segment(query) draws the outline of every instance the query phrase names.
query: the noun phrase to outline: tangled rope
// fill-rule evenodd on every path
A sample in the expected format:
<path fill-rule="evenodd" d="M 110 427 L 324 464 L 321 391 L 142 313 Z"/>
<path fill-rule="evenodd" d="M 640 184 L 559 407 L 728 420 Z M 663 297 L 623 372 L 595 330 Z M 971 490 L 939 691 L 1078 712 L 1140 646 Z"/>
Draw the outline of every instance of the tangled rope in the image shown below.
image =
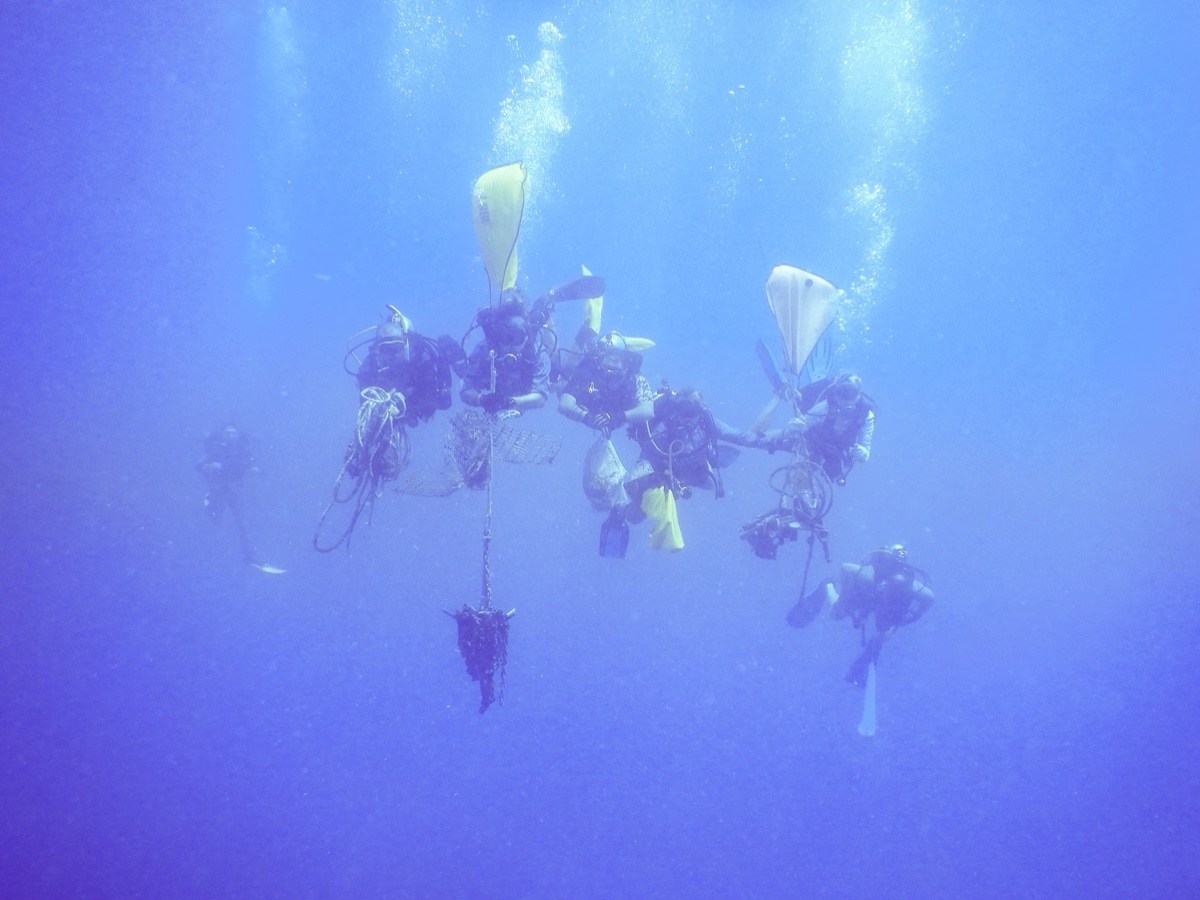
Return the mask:
<path fill-rule="evenodd" d="M 398 390 L 388 391 L 375 386 L 361 390 L 354 437 L 347 450 L 344 462 L 334 485 L 332 498 L 320 517 L 313 538 L 313 546 L 319 552 L 331 552 L 349 541 L 360 517 L 366 512 L 370 523 L 374 505 L 385 483 L 396 478 L 409 461 L 411 446 L 404 423 L 407 407 L 404 395 Z M 335 505 L 352 504 L 347 525 L 332 544 L 321 544 L 321 534 L 328 516 Z M 348 474 L 354 482 L 343 495 L 342 485 Z"/>

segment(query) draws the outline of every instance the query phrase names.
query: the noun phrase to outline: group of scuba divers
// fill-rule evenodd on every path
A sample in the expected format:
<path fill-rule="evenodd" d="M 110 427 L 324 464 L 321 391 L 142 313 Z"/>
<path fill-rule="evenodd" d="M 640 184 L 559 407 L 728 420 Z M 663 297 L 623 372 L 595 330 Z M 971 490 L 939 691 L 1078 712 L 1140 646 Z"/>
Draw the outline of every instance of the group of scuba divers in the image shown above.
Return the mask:
<path fill-rule="evenodd" d="M 701 488 L 723 495 L 721 468 L 733 461 L 728 445 L 786 453 L 791 460 L 772 475 L 778 506 L 743 526 L 741 535 L 758 557 L 775 560 L 779 547 L 807 533 L 809 550 L 805 581 L 815 541 L 821 543 L 828 563 L 828 533 L 822 522 L 831 505 L 833 485 L 843 485 L 854 465 L 869 460 L 877 410 L 857 373 L 848 372 L 813 382 L 790 394 L 794 415 L 783 428 L 738 430 L 716 418 L 697 389 L 673 390 L 664 382 L 657 392 L 641 370 L 645 340 L 600 332 L 585 320 L 570 348 L 559 348 L 552 320 L 556 301 L 595 298 L 604 280 L 587 275 L 529 303 L 519 288 L 506 291 L 497 305 L 481 309 L 462 343 L 446 335 L 434 339 L 418 333 L 396 306 L 347 353 L 347 361 L 365 351 L 354 373 L 359 393 L 357 421 L 331 501 L 314 536 L 314 546 L 324 553 L 348 542 L 360 517 L 409 466 L 409 431 L 452 407 L 454 377 L 461 379 L 459 398 L 466 408 L 453 419 L 446 443 L 446 471 L 433 493 L 488 486 L 492 459 L 468 435 L 494 432 L 498 425 L 544 405 L 557 392 L 559 413 L 598 434 L 584 467 L 584 491 L 594 507 L 608 513 L 600 529 L 599 554 L 617 559 L 626 555 L 631 525 L 653 518 L 650 544 L 675 551 L 683 546 L 673 502 Z M 803 629 L 827 608 L 834 619 L 850 619 L 862 636 L 862 649 L 845 678 L 862 687 L 888 635 L 920 618 L 934 601 L 927 574 L 909 563 L 905 546 L 893 543 L 841 568 L 840 580 L 826 579 L 801 598 L 786 616 L 789 624 Z M 227 507 L 233 512 L 246 561 L 252 561 L 241 516 L 240 483 L 253 466 L 246 436 L 230 424 L 207 436 L 205 461 L 198 466 L 209 487 L 204 505 L 215 518 Z M 493 616 L 511 617 L 511 612 L 465 606 L 455 616 L 468 661 L 486 684 L 484 709 L 489 702 L 498 635 L 486 626 Z M 623 428 L 640 450 L 636 463 L 626 472 L 610 439 Z M 350 511 L 339 536 L 323 544 L 322 529 L 331 510 L 343 505 Z M 469 354 L 463 346 L 476 327 L 483 333 Z M 874 616 L 874 632 L 867 636 L 867 622 Z"/>
<path fill-rule="evenodd" d="M 789 266 L 777 266 L 767 284 L 768 300 L 780 331 L 787 365 L 782 374 L 762 341 L 757 352 L 776 395 L 749 430 L 740 431 L 717 419 L 696 389 L 653 388 L 642 370 L 642 353 L 653 341 L 600 330 L 605 280 L 589 272 L 530 301 L 515 283 L 515 247 L 527 178 L 519 163 L 487 172 L 476 184 L 476 229 L 490 282 L 502 287 L 493 303 L 477 312 L 463 339 L 423 336 L 397 307 L 389 306 L 382 321 L 352 337 L 343 368 L 356 379 L 359 395 L 355 428 L 329 502 L 318 523 L 312 544 L 323 553 L 347 545 L 359 520 L 389 486 L 403 494 L 444 495 L 463 487 L 488 491 L 483 540 L 483 589 L 481 605 L 447 612 L 458 624 L 458 643 L 470 676 L 481 685 L 481 712 L 502 695 L 510 611 L 492 607 L 489 559 L 493 461 L 546 462 L 553 460 L 562 440 L 523 430 L 513 420 L 557 397 L 558 412 L 597 434 L 583 464 L 583 490 L 593 507 L 606 515 L 600 530 L 599 553 L 612 559 L 626 556 L 631 526 L 650 520 L 650 545 L 661 550 L 683 549 L 675 502 L 703 489 L 723 496 L 722 471 L 742 447 L 784 453 L 789 461 L 771 475 L 777 506 L 743 526 L 741 536 L 759 558 L 775 559 L 781 546 L 807 535 L 808 552 L 798 601 L 786 617 L 790 625 L 804 629 L 826 608 L 835 620 L 849 619 L 859 632 L 861 650 L 845 679 L 867 689 L 862 734 L 874 733 L 874 668 L 885 640 L 899 628 L 917 621 L 934 602 L 927 573 L 911 564 L 903 544 L 887 545 L 809 591 L 807 583 L 815 543 L 821 543 L 826 564 L 831 562 L 824 519 L 831 506 L 835 485 L 843 485 L 852 468 L 870 458 L 877 409 L 856 372 L 828 375 L 826 331 L 842 293 L 820 277 Z M 232 506 L 246 559 L 253 562 L 240 515 L 240 479 L 252 466 L 244 437 L 232 425 L 210 434 L 200 469 L 210 487 L 206 502 L 212 515 Z M 431 476 L 410 471 L 410 429 L 429 423 L 439 411 L 451 410 L 456 376 L 462 407 L 450 413 L 443 468 Z M 554 321 L 557 304 L 582 300 L 583 320 L 569 347 L 560 343 Z M 622 429 L 638 445 L 638 460 L 626 470 L 612 439 Z M 492 233 L 505 199 L 515 203 L 515 223 L 501 242 Z M 784 426 L 767 428 L 778 405 L 791 408 Z"/>

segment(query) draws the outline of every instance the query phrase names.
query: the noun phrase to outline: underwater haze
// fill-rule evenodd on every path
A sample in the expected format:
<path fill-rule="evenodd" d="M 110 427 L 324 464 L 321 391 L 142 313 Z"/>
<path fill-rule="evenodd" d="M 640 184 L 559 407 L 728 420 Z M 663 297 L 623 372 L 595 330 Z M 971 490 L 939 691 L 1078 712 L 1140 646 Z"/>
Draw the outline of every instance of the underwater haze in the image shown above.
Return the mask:
<path fill-rule="evenodd" d="M 1200 895 L 1200 688 L 1195 675 L 1200 593 L 1190 573 L 1200 521 L 1200 113 L 1200 8 L 1192 3 L 640 0 L 123 3 L 9 0 L 0 11 L 0 291 L 3 297 L 0 618 L 0 890 L 7 897 L 1180 897 Z M 519 424 L 564 442 L 552 466 L 496 464 L 491 543 L 492 591 L 513 617 L 503 701 L 483 714 L 444 610 L 479 601 L 485 492 L 414 498 L 386 490 L 346 551 L 316 554 L 311 543 L 355 425 L 356 384 L 341 366 L 349 339 L 397 305 L 423 334 L 461 336 L 490 293 L 471 218 L 472 183 L 486 169 L 520 159 L 530 175 L 517 281 L 532 297 L 589 269 L 605 278 L 604 328 L 654 339 L 643 366 L 652 383 L 699 387 L 720 419 L 748 428 L 771 396 L 754 343 L 780 344 L 763 285 L 779 263 L 818 273 L 846 292 L 832 334 L 836 368 L 859 370 L 879 410 L 872 457 L 835 494 L 828 561 L 800 541 L 759 560 L 738 532 L 776 501 L 768 481 L 782 458 L 748 450 L 724 473 L 725 498 L 701 490 L 680 505 L 683 552 L 654 551 L 637 525 L 625 560 L 596 554 L 601 519 L 579 489 L 589 432 L 546 405 Z M 805 585 L 896 540 L 931 577 L 938 602 L 890 642 L 878 665 L 878 733 L 858 734 L 864 692 L 842 680 L 860 639 L 845 620 L 789 629 L 784 617 Z M 256 551 L 280 576 L 244 565 L 231 524 L 209 522 L 197 471 L 205 434 L 231 420 L 252 437 L 260 474 L 247 476 L 244 519 Z M 448 415 L 414 430 L 414 467 L 439 461 Z"/>

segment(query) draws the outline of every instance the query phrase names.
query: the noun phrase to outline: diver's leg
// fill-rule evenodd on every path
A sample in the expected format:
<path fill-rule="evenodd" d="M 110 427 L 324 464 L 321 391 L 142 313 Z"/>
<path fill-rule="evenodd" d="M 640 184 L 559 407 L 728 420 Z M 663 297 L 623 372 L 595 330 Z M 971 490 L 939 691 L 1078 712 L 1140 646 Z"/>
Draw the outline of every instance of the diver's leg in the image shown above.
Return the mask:
<path fill-rule="evenodd" d="M 857 574 L 860 567 L 853 564 L 843 564 L 841 573 L 842 583 L 840 592 L 831 579 L 828 583 L 827 592 L 829 599 L 831 616 L 835 619 L 843 619 L 852 614 L 852 601 L 854 594 L 848 590 L 847 586 Z"/>
<path fill-rule="evenodd" d="M 637 524 L 645 520 L 646 515 L 641 506 L 642 498 L 645 491 L 662 478 L 653 469 L 649 462 L 643 459 L 639 459 L 630 472 L 625 484 L 625 489 L 629 499 L 628 505 L 623 508 L 623 513 L 627 521 Z"/>
<path fill-rule="evenodd" d="M 235 523 L 241 555 L 243 562 L 254 564 L 254 554 L 248 536 L 243 517 L 241 499 L 239 494 L 231 492 L 229 496 L 229 506 Z"/>

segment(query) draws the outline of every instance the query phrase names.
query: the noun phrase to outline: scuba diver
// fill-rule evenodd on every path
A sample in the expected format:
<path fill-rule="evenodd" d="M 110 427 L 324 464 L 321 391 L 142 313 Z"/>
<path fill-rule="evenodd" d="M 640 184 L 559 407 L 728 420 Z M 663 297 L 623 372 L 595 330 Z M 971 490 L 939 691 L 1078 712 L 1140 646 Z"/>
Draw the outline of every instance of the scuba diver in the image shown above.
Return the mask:
<path fill-rule="evenodd" d="M 791 422 L 792 433 L 801 437 L 792 444 L 793 459 L 771 475 L 771 486 L 779 496 L 777 507 L 743 526 L 741 534 L 759 558 L 775 559 L 780 545 L 795 540 L 805 531 L 809 534 L 809 562 L 814 541 L 819 540 L 829 563 L 828 532 L 823 522 L 833 503 L 833 484 L 843 485 L 852 465 L 869 460 L 875 420 L 875 403 L 862 392 L 861 377 L 850 373 L 809 384 L 788 394 L 798 415 Z"/>
<path fill-rule="evenodd" d="M 243 561 L 269 574 L 282 574 L 284 570 L 271 565 L 255 562 L 255 555 L 248 538 L 243 515 L 243 496 L 244 478 L 247 473 L 259 473 L 250 448 L 250 438 L 231 423 L 209 432 L 204 441 L 204 459 L 195 467 L 205 481 L 207 490 L 203 502 L 205 510 L 214 522 L 219 522 L 227 508 L 234 521 Z"/>
<path fill-rule="evenodd" d="M 228 424 L 209 433 L 204 440 L 204 459 L 195 467 L 205 481 L 207 489 L 203 504 L 208 515 L 216 522 L 220 521 L 226 508 L 230 509 L 240 526 L 244 477 L 248 472 L 257 471 L 250 449 L 250 439 L 232 424 Z"/>
<path fill-rule="evenodd" d="M 736 459 L 736 451 L 721 445 L 729 444 L 771 451 L 786 448 L 796 441 L 793 427 L 762 433 L 737 431 L 714 416 L 698 390 L 685 388 L 677 392 L 664 385 L 663 391 L 654 398 L 652 418 L 630 425 L 626 433 L 639 444 L 642 453 L 625 481 L 626 502 L 617 504 L 602 528 L 601 555 L 622 556 L 629 522 L 640 523 L 650 514 L 657 521 L 651 539 L 654 546 L 677 550 L 683 546 L 675 509 L 674 497 L 689 498 L 694 488 L 713 489 L 717 498 L 725 496 L 720 470 Z M 606 552 L 606 545 L 614 546 L 614 552 Z"/>
<path fill-rule="evenodd" d="M 407 461 L 409 446 L 405 426 L 416 426 L 431 419 L 437 411 L 449 409 L 451 404 L 451 359 L 448 355 L 457 345 L 447 336 L 436 341 L 412 331 L 411 321 L 395 307 L 388 305 L 388 318 L 375 327 L 366 355 L 355 374 L 360 394 L 359 429 L 347 450 L 346 471 L 354 479 L 368 477 L 383 482 L 395 478 Z M 343 367 L 349 372 L 348 361 L 364 346 L 360 341 L 348 351 Z"/>
<path fill-rule="evenodd" d="M 895 543 L 872 552 L 858 564 L 842 564 L 840 576 L 840 590 L 836 588 L 832 579 L 826 579 L 789 611 L 786 621 L 794 627 L 805 628 L 827 605 L 833 618 L 839 620 L 848 618 L 860 632 L 862 651 L 846 675 L 847 681 L 861 687 L 866 684 L 868 667 L 877 660 L 884 641 L 898 629 L 916 622 L 929 610 L 934 601 L 928 574 L 909 563 L 906 545 Z M 867 620 L 874 616 L 875 634 L 867 638 Z"/>
<path fill-rule="evenodd" d="M 634 425 L 648 421 L 654 416 L 654 394 L 649 382 L 641 372 L 642 355 L 626 348 L 620 335 L 614 332 L 597 339 L 575 368 L 561 393 L 558 408 L 561 414 L 607 435 L 626 424 Z"/>
<path fill-rule="evenodd" d="M 494 422 L 545 406 L 550 392 L 550 346 L 553 342 L 553 330 L 548 323 L 548 317 L 536 316 L 527 306 L 523 292 L 516 288 L 504 291 L 499 305 L 480 309 L 462 343 L 478 325 L 484 335 L 468 356 L 461 356 L 456 370 L 464 382 L 459 396 L 465 404 L 482 411 L 483 415 L 469 410 L 453 418 L 447 441 L 448 455 L 461 483 L 473 489 L 484 488 L 490 476 L 490 443 Z"/>
<path fill-rule="evenodd" d="M 395 479 L 408 463 L 411 447 L 406 428 L 430 420 L 438 410 L 450 409 L 453 363 L 459 354 L 457 343 L 447 336 L 434 340 L 414 332 L 410 321 L 397 307 L 389 305 L 386 319 L 372 329 L 366 329 L 356 338 L 370 332 L 370 338 L 353 339 L 342 367 L 356 378 L 360 395 L 355 433 L 347 448 L 342 469 L 334 485 L 333 497 L 319 520 L 313 543 L 319 552 L 328 552 L 348 541 L 361 514 L 372 507 L 384 484 Z M 327 517 L 335 505 L 353 503 L 348 525 L 334 543 L 322 546 L 320 534 Z M 343 493 L 343 480 L 348 477 L 354 484 Z M 357 354 L 366 346 L 368 352 L 360 362 Z M 359 363 L 356 372 L 350 369 L 350 359 Z"/>
<path fill-rule="evenodd" d="M 805 452 L 809 458 L 820 464 L 830 479 L 840 485 L 844 485 L 846 477 L 855 463 L 868 461 L 874 432 L 876 404 L 863 390 L 861 377 L 854 373 L 845 373 L 826 381 L 807 386 L 800 392 L 806 396 L 816 392 L 815 402 L 803 404 L 800 410 Z"/>
<path fill-rule="evenodd" d="M 457 345 L 450 336 L 443 336 L 436 341 L 412 331 L 410 320 L 395 307 L 388 305 L 389 317 L 376 328 L 365 358 L 355 374 L 360 391 L 376 388 L 388 392 L 399 391 L 403 395 L 406 412 L 404 418 L 409 425 L 415 426 L 432 418 L 437 411 L 449 409 L 451 404 L 451 367 Z"/>
<path fill-rule="evenodd" d="M 654 393 L 646 377 L 641 374 L 642 355 L 629 349 L 625 340 L 614 332 L 595 340 L 575 366 L 560 395 L 559 412 L 565 416 L 586 425 L 600 434 L 589 450 L 584 460 L 583 480 L 584 492 L 595 509 L 611 513 L 601 530 L 600 555 L 622 558 L 627 550 L 629 530 L 620 508 L 630 502 L 623 483 L 627 473 L 611 440 L 612 432 L 626 424 L 634 426 L 648 422 L 654 416 Z"/>
<path fill-rule="evenodd" d="M 542 333 L 547 323 L 534 321 L 520 288 L 505 291 L 498 306 L 480 309 L 474 322 L 483 330 L 483 337 L 465 360 L 460 362 L 459 373 L 464 383 L 459 396 L 465 404 L 479 408 L 492 417 L 512 410 L 518 413 L 544 406 L 550 392 L 550 348 Z"/>

